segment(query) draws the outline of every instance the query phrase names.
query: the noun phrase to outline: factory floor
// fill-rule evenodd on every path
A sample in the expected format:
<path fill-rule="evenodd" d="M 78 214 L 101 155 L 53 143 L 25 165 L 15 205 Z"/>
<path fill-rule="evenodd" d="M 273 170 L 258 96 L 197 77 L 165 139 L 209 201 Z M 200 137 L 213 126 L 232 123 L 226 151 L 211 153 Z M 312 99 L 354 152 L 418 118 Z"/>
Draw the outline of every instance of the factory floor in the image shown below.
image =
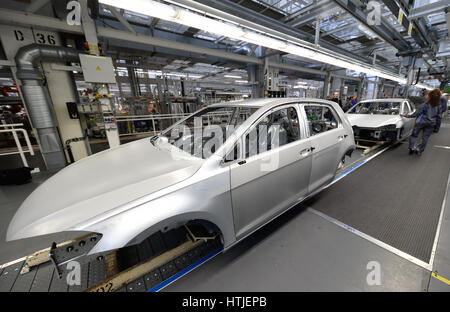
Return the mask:
<path fill-rule="evenodd" d="M 342 172 L 346 174 L 319 194 L 285 213 L 230 249 L 212 259 L 163 289 L 163 291 L 450 291 L 450 193 L 448 189 L 450 149 L 450 119 L 443 122 L 441 131 L 431 137 L 427 149 L 421 157 L 407 155 L 407 143 L 376 151 L 362 159 L 360 151 L 355 153 Z M 46 247 L 53 241 L 63 241 L 77 236 L 77 233 L 51 235 L 5 243 L 6 229 L 17 208 L 30 192 L 49 177 L 52 173 L 45 171 L 34 175 L 32 183 L 20 186 L 0 186 L 0 264 L 19 258 Z M 423 194 L 432 191 L 436 192 L 429 199 Z M 427 186 L 421 186 L 418 176 L 426 182 Z"/>

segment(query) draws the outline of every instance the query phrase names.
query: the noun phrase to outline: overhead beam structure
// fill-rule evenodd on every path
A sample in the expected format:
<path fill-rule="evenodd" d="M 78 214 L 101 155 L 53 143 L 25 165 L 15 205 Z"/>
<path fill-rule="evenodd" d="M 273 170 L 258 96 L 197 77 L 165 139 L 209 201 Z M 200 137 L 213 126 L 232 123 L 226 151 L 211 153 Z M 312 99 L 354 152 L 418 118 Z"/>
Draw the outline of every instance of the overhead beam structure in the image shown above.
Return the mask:
<path fill-rule="evenodd" d="M 417 43 L 423 48 L 428 47 L 430 46 L 430 42 L 425 34 L 422 33 L 422 26 L 415 22 L 414 20 L 414 26 L 412 29 L 411 35 L 416 42 Z M 394 16 L 399 16 L 400 8 L 395 1 L 389 0 L 383 0 L 383 2 L 386 6 L 391 12 Z M 407 30 L 410 26 L 411 21 L 409 16 L 403 16 L 402 21 L 402 26 Z"/>
<path fill-rule="evenodd" d="M 365 12 L 357 6 L 351 1 L 347 0 L 334 0 L 340 7 L 346 11 L 355 18 L 362 24 L 372 31 L 383 40 L 388 42 L 399 51 L 409 50 L 411 48 L 409 43 L 403 38 L 403 36 L 390 26 L 386 19 L 382 17 L 380 25 L 369 25 L 367 22 L 367 16 Z"/>
<path fill-rule="evenodd" d="M 310 48 L 317 50 L 317 48 L 314 44 L 315 35 L 305 32 L 259 13 L 228 0 L 215 1 L 213 0 L 168 0 L 168 2 L 202 13 L 205 13 L 223 20 L 227 20 L 236 24 L 240 25 L 265 33 L 275 36 L 281 39 L 290 40 L 305 45 L 310 45 Z M 339 47 L 326 41 L 321 39 L 319 41 L 320 47 L 327 49 L 339 54 L 360 62 L 369 63 L 370 60 L 345 49 Z M 382 67 L 386 70 L 391 70 L 390 68 Z"/>
<path fill-rule="evenodd" d="M 33 0 L 25 9 L 25 11 L 30 13 L 34 13 L 36 12 L 47 4 L 51 0 Z"/>
<path fill-rule="evenodd" d="M 449 9 L 450 2 L 447 0 L 442 0 L 440 1 L 434 2 L 429 4 L 418 7 L 411 10 L 410 11 L 408 18 L 411 20 L 417 19 L 421 17 L 429 16 L 429 15 L 441 12 L 444 12 Z"/>
<path fill-rule="evenodd" d="M 243 63 L 264 64 L 264 60 L 260 58 L 223 51 L 215 49 L 202 47 L 186 43 L 180 42 L 139 34 L 133 35 L 129 31 L 125 31 L 102 27 L 97 27 L 97 34 L 99 38 L 103 38 L 158 47 L 180 51 L 188 51 L 195 54 L 212 56 L 219 58 Z M 54 18 L 5 9 L 0 12 L 0 23 L 7 24 L 19 24 L 26 27 L 32 26 L 54 31 L 83 35 L 82 27 L 76 25 L 70 26 L 66 23 L 56 18 Z M 295 71 L 313 74 L 326 75 L 328 72 L 303 67 L 279 62 L 270 62 L 270 66 L 287 69 Z M 352 77 L 347 78 L 352 80 Z"/>

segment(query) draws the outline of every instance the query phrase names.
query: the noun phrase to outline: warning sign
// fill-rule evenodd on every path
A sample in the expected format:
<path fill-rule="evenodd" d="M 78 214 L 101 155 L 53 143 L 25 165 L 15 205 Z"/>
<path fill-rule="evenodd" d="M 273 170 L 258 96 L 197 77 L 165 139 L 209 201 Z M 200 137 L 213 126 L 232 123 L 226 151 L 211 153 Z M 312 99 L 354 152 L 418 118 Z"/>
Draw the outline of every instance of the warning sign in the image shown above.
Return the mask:
<path fill-rule="evenodd" d="M 398 19 L 399 24 L 402 24 L 403 16 L 404 14 L 402 10 L 399 10 Z"/>
<path fill-rule="evenodd" d="M 408 36 L 411 36 L 412 32 L 412 28 L 413 28 L 412 22 L 410 22 L 408 29 Z"/>

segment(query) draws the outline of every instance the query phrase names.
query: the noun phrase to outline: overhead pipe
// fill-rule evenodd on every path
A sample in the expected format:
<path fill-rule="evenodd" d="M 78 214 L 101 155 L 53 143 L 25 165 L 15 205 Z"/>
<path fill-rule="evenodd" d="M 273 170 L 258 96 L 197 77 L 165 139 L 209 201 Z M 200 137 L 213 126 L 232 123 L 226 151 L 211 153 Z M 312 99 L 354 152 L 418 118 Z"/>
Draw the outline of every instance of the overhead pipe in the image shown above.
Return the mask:
<path fill-rule="evenodd" d="M 17 68 L 17 77 L 22 83 L 21 89 L 22 93 L 32 125 L 37 131 L 41 147 L 41 152 L 45 162 L 47 169 L 60 169 L 66 165 L 66 160 L 57 127 L 57 122 L 52 109 L 52 102 L 48 90 L 44 85 L 44 79 L 39 67 L 40 61 L 65 62 L 79 62 L 79 52 L 73 49 L 64 47 L 34 44 L 30 44 L 19 49 L 16 55 L 15 60 Z"/>

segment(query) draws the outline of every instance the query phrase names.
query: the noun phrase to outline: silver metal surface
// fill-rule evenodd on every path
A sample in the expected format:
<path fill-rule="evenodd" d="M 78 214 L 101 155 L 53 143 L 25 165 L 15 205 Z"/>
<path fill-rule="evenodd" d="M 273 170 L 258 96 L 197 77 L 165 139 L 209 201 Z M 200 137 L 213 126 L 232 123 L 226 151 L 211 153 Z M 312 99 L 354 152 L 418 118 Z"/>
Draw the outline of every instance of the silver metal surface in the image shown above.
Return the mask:
<path fill-rule="evenodd" d="M 313 176 L 319 181 L 330 182 L 334 176 L 338 163 L 348 151 L 356 148 L 351 127 L 342 110 L 335 102 L 313 99 L 284 98 L 276 99 L 251 100 L 244 102 L 228 102 L 227 106 L 239 106 L 260 108 L 244 121 L 214 154 L 205 160 L 191 156 L 176 160 L 164 149 L 153 145 L 147 138 L 96 154 L 72 164 L 50 178 L 33 192 L 21 206 L 11 222 L 6 239 L 11 240 L 63 231 L 83 231 L 100 233 L 104 236 L 88 254 L 92 254 L 138 243 L 157 231 L 175 228 L 191 220 L 206 220 L 220 228 L 225 249 L 302 200 L 308 195 L 317 191 L 321 183 L 316 183 L 311 187 L 309 171 L 321 168 L 330 168 Z M 299 107 L 303 104 L 328 105 L 336 112 L 341 122 L 338 128 L 330 131 L 328 136 L 315 135 L 314 142 L 323 156 L 333 152 L 333 157 L 318 157 L 299 153 L 312 144 L 307 137 L 278 147 L 281 166 L 269 174 L 262 175 L 256 167 L 252 169 L 250 161 L 238 169 L 246 172 L 236 174 L 236 162 L 224 163 L 224 155 L 228 155 L 238 140 L 269 111 L 287 104 Z M 245 185 L 245 176 L 258 182 L 236 193 L 232 185 L 240 179 L 239 185 Z M 304 114 L 298 114 L 301 130 L 307 122 Z M 240 195 L 232 201 L 233 192 Z M 284 185 L 286 189 L 280 191 L 279 185 Z M 275 150 L 265 152 L 268 157 Z M 217 104 L 209 107 L 221 107 Z"/>
<path fill-rule="evenodd" d="M 407 100 L 395 98 L 387 98 L 385 99 L 364 100 L 351 107 L 346 113 L 348 119 L 352 126 L 365 129 L 376 129 L 392 125 L 394 125 L 396 129 L 403 129 L 400 137 L 400 132 L 399 130 L 397 140 L 402 140 L 410 136 L 413 130 L 415 119 L 413 118 L 406 118 L 402 115 L 406 112 L 408 106 L 412 109 L 407 113 L 410 114 L 415 111 L 415 106 Z M 398 114 L 393 115 L 371 114 L 367 114 L 349 113 L 358 105 L 365 103 L 375 103 L 380 102 L 402 103 Z"/>

